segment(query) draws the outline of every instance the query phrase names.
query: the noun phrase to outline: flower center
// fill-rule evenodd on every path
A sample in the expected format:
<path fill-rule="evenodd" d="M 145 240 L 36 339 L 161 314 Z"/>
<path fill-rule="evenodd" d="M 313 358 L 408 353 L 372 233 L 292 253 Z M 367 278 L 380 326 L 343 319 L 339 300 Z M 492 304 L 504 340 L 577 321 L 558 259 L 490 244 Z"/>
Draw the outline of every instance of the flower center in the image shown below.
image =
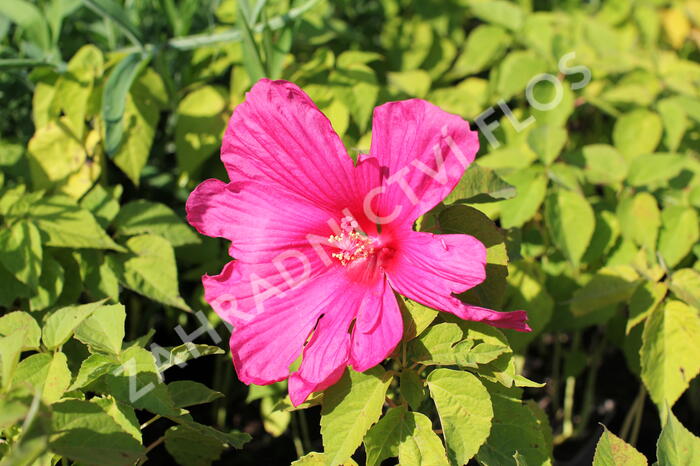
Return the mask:
<path fill-rule="evenodd" d="M 330 255 L 337 260 L 344 266 L 354 261 L 366 258 L 374 253 L 377 240 L 369 236 L 362 232 L 356 220 L 351 217 L 344 217 L 341 221 L 341 231 L 335 235 L 331 235 L 328 240 L 329 244 L 338 250 Z"/>

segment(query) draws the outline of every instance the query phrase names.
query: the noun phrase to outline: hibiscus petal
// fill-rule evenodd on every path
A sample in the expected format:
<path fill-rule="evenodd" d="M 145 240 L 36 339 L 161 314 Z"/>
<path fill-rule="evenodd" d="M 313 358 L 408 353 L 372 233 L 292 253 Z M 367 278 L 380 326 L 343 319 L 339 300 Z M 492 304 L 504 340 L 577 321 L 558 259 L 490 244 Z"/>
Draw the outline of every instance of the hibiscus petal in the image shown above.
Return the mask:
<path fill-rule="evenodd" d="M 280 191 L 273 186 L 267 186 L 254 182 L 231 183 L 227 184 L 217 180 L 208 180 L 198 186 L 188 199 L 187 206 L 188 221 L 203 234 L 230 239 L 233 243 L 230 252 L 237 259 L 252 263 L 268 262 L 278 257 L 305 255 L 316 269 L 320 260 L 327 264 L 331 261 L 322 253 L 318 246 L 334 232 L 331 226 L 343 213 L 330 213 L 290 193 Z"/>
<path fill-rule="evenodd" d="M 308 261 L 304 261 L 295 257 L 283 261 L 254 264 L 247 263 L 236 260 L 228 263 L 219 275 L 211 276 L 205 274 L 202 278 L 206 300 L 223 320 L 237 327 L 245 324 L 265 309 L 265 301 L 274 295 L 284 293 L 297 286 L 302 286 L 304 282 L 310 280 L 319 275 L 322 271 L 311 269 Z"/>
<path fill-rule="evenodd" d="M 525 311 L 500 312 L 462 303 L 452 293 L 460 293 L 481 283 L 485 278 L 486 249 L 477 239 L 467 235 L 436 235 L 418 232 L 405 232 L 393 261 L 385 265 L 388 280 L 392 287 L 401 294 L 420 303 L 435 309 L 450 312 L 465 320 L 482 321 L 494 326 L 524 331 L 530 330 L 526 323 L 527 317 Z"/>
<path fill-rule="evenodd" d="M 313 383 L 321 383 L 340 367 L 346 367 L 350 351 L 350 340 L 349 327 L 366 295 L 366 291 L 363 286 L 350 285 L 337 295 L 333 301 L 328 305 L 315 330 L 311 339 L 304 348 L 302 362 L 298 373 L 305 381 Z"/>
<path fill-rule="evenodd" d="M 315 383 L 307 381 L 297 372 L 293 373 L 289 378 L 288 385 L 288 389 L 291 401 L 294 406 L 298 406 L 306 400 L 311 393 L 322 391 L 334 384 L 340 379 L 345 371 L 345 366 L 340 366 L 333 372 L 321 383 Z"/>
<path fill-rule="evenodd" d="M 349 358 L 356 371 L 364 371 L 375 366 L 388 357 L 402 337 L 402 317 L 392 290 L 383 279 L 369 286 L 353 284 L 346 288 L 329 307 L 330 312 L 321 318 L 312 337 L 304 349 L 302 363 L 299 370 L 291 375 L 289 381 L 289 391 L 292 402 L 295 406 L 303 402 L 310 393 L 320 391 L 335 383 L 342 375 Z M 348 331 L 350 321 L 357 316 L 351 337 Z"/>
<path fill-rule="evenodd" d="M 346 203 L 353 198 L 353 163 L 328 119 L 321 113 L 309 97 L 297 86 L 291 82 L 262 79 L 255 84 L 247 94 L 245 102 L 236 108 L 225 133 L 221 153 L 221 157 L 232 181 L 252 179 L 280 187 L 319 206 L 336 208 L 339 202 Z"/>
<path fill-rule="evenodd" d="M 478 136 L 461 117 L 446 112 L 434 105 L 418 99 L 396 102 L 389 102 L 374 109 L 370 154 L 378 159 L 380 165 L 386 168 L 385 190 L 382 195 L 379 216 L 391 218 L 393 222 L 411 223 L 445 198 L 458 183 L 468 165 L 472 162 L 479 147 Z M 402 207 L 392 218 L 396 206 Z"/>
<path fill-rule="evenodd" d="M 231 227 L 236 221 L 234 206 L 235 206 L 232 187 L 217 179 L 208 179 L 197 186 L 187 199 L 186 208 L 188 222 L 202 234 L 212 237 L 222 237 L 230 239 L 232 234 Z"/>
<path fill-rule="evenodd" d="M 281 295 L 271 296 L 263 301 L 263 310 L 248 322 L 233 331 L 230 343 L 235 367 L 240 380 L 245 383 L 266 384 L 272 383 L 288 377 L 290 364 L 300 355 L 305 342 L 322 314 L 329 311 L 336 311 L 332 304 L 347 291 L 347 280 L 342 271 L 336 268 L 329 268 L 324 274 L 307 281 Z"/>
<path fill-rule="evenodd" d="M 352 334 L 352 341 L 350 361 L 355 371 L 362 372 L 376 366 L 389 356 L 401 339 L 403 332 L 402 316 L 395 295 L 385 279 L 381 281 L 367 296 L 360 307 Z"/>

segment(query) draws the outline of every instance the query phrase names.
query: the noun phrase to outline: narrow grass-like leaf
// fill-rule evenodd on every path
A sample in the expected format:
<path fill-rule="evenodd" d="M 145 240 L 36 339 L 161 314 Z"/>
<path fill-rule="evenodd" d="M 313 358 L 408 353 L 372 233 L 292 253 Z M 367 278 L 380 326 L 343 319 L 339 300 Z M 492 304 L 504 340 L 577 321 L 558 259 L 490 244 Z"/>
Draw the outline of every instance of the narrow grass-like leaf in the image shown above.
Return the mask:
<path fill-rule="evenodd" d="M 115 154 L 122 140 L 124 128 L 122 122 L 126 104 L 127 94 L 138 74 L 151 58 L 139 52 L 134 52 L 118 63 L 110 74 L 104 87 L 102 105 L 102 116 L 105 122 L 105 151 L 110 157 Z"/>
<path fill-rule="evenodd" d="M 121 5 L 111 0 L 83 0 L 85 5 L 93 11 L 114 22 L 124 33 L 133 44 L 142 47 L 143 43 L 140 33 L 130 19 L 127 13 Z"/>

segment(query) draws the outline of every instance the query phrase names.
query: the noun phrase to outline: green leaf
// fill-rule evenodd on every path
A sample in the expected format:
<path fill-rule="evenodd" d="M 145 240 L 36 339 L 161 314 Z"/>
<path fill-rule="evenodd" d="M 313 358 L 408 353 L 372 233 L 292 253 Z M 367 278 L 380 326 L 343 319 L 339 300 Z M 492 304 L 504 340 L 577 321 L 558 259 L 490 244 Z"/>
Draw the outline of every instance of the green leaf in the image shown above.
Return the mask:
<path fill-rule="evenodd" d="M 265 431 L 274 437 L 278 437 L 285 433 L 290 425 L 292 413 L 281 408 L 278 408 L 275 400 L 271 397 L 266 397 L 261 400 L 260 407 L 260 413 Z"/>
<path fill-rule="evenodd" d="M 96 184 L 80 201 L 80 206 L 90 211 L 96 219 L 102 228 L 107 228 L 120 210 L 119 199 L 123 190 L 120 184 L 106 188 L 100 184 Z"/>
<path fill-rule="evenodd" d="M 107 373 L 111 373 L 118 368 L 119 364 L 117 360 L 111 356 L 97 353 L 92 354 L 82 361 L 78 374 L 67 391 L 72 391 L 86 387 L 94 382 Z"/>
<path fill-rule="evenodd" d="M 586 165 L 585 175 L 591 183 L 598 184 L 611 184 L 623 181 L 627 177 L 628 167 L 627 161 L 614 147 L 604 144 L 585 145 L 582 150 Z"/>
<path fill-rule="evenodd" d="M 124 204 L 114 220 L 114 224 L 119 234 L 130 236 L 145 233 L 149 233 L 163 237 L 175 246 L 200 243 L 199 239 L 189 226 L 185 224 L 173 210 L 163 204 L 142 200 L 139 200 Z"/>
<path fill-rule="evenodd" d="M 661 220 L 657 203 L 655 198 L 650 194 L 646 192 L 639 192 L 633 197 L 627 197 L 621 200 L 618 205 L 617 213 L 620 224 L 621 232 L 624 237 L 635 242 L 640 246 L 645 248 L 649 251 L 655 251 L 658 232 Z"/>
<path fill-rule="evenodd" d="M 165 104 L 165 94 L 164 85 L 160 76 L 148 67 L 133 84 L 129 90 L 123 97 L 125 101 L 125 107 L 122 112 L 121 120 L 113 125 L 113 132 L 121 131 L 120 139 L 122 143 L 114 148 L 113 159 L 114 163 L 127 175 L 134 185 L 139 186 L 141 173 L 148 160 L 158 124 L 161 109 Z"/>
<path fill-rule="evenodd" d="M 668 290 L 668 286 L 664 282 L 656 283 L 649 281 L 644 281 L 637 286 L 629 301 L 629 315 L 626 327 L 626 334 L 629 335 L 632 329 L 640 323 L 645 321 L 650 313 L 659 305 L 667 294 Z"/>
<path fill-rule="evenodd" d="M 172 427 L 165 433 L 165 446 L 168 452 L 176 459 L 179 464 L 195 466 L 207 466 L 218 459 L 227 445 L 240 449 L 250 440 L 250 435 L 237 432 L 224 433 L 210 427 L 193 422 L 189 422 L 182 425 Z"/>
<path fill-rule="evenodd" d="M 184 310 L 191 310 L 179 295 L 177 269 L 174 252 L 171 244 L 165 239 L 155 235 L 141 235 L 129 238 L 126 245 L 132 253 L 116 256 L 109 256 L 109 263 L 123 285 L 137 292 L 162 303 Z"/>
<path fill-rule="evenodd" d="M 126 317 L 126 312 L 124 306 L 120 304 L 114 305 L 101 305 L 97 309 L 93 309 L 89 316 L 84 318 L 75 331 L 75 337 L 90 347 L 93 351 L 104 352 L 117 355 L 121 352 L 122 342 L 125 335 L 124 329 Z M 80 311 L 75 311 L 79 316 L 87 312 L 85 308 Z"/>
<path fill-rule="evenodd" d="M 532 78 L 549 70 L 548 69 L 546 62 L 535 53 L 531 51 L 527 51 L 518 50 L 509 53 L 501 62 L 496 73 L 492 73 L 492 80 L 495 74 L 494 91 L 493 96 L 497 99 L 508 100 L 515 95 L 525 90 Z"/>
<path fill-rule="evenodd" d="M 694 269 L 685 268 L 672 273 L 670 286 L 671 290 L 680 298 L 698 310 L 700 310 L 700 272 Z"/>
<path fill-rule="evenodd" d="M 493 425 L 488 439 L 478 452 L 477 457 L 478 461 L 483 464 L 504 466 L 517 465 L 516 452 L 530 465 L 552 465 L 552 458 L 551 433 L 550 429 L 546 422 L 530 405 L 522 403 L 520 399 L 522 389 L 507 389 L 497 385 L 489 384 L 489 389 L 493 406 Z"/>
<path fill-rule="evenodd" d="M 102 103 L 102 117 L 105 123 L 105 138 L 104 145 L 106 153 L 111 157 L 115 155 L 121 144 L 124 132 L 123 118 L 127 104 L 127 95 L 135 79 L 150 60 L 149 56 L 139 52 L 133 52 L 120 61 L 109 74 L 103 90 Z M 95 0 L 86 0 L 94 4 Z M 98 0 L 107 2 L 112 0 Z"/>
<path fill-rule="evenodd" d="M 414 371 L 406 369 L 401 372 L 399 385 L 402 398 L 406 400 L 411 408 L 415 410 L 419 409 L 426 396 L 426 392 L 424 387 L 423 380 Z"/>
<path fill-rule="evenodd" d="M 432 90 L 428 96 L 428 100 L 441 107 L 443 110 L 460 115 L 465 118 L 472 119 L 479 115 L 486 105 L 488 94 L 488 82 L 483 79 L 474 77 L 465 79 L 453 87 L 443 87 Z"/>
<path fill-rule="evenodd" d="M 35 189 L 53 190 L 57 193 L 64 194 L 77 199 L 90 189 L 100 175 L 102 168 L 102 151 L 99 133 L 95 130 L 91 130 L 84 139 L 69 128 L 70 122 L 66 116 L 62 116 L 59 120 L 49 122 L 45 127 L 38 129 L 28 144 L 29 165 L 32 182 Z M 84 130 L 84 124 L 80 119 L 81 129 Z"/>
<path fill-rule="evenodd" d="M 572 264 L 577 267 L 592 238 L 595 227 L 595 218 L 593 210 L 587 200 L 583 196 L 572 191 L 560 189 L 551 193 L 547 197 L 545 205 L 545 220 L 553 241 Z"/>
<path fill-rule="evenodd" d="M 506 200 L 500 204 L 501 210 L 501 223 L 504 228 L 520 227 L 534 216 L 537 212 L 545 197 L 548 181 L 545 175 L 536 166 L 531 169 L 520 170 L 505 178 L 507 182 L 515 186 L 517 194 L 514 198 Z"/>
<path fill-rule="evenodd" d="M 326 457 L 325 453 L 312 452 L 307 454 L 295 461 L 290 464 L 293 466 L 327 466 Z M 357 466 L 357 462 L 350 458 L 346 461 L 340 464 L 339 466 Z"/>
<path fill-rule="evenodd" d="M 689 253 L 700 237 L 698 216 L 695 209 L 688 207 L 678 205 L 676 206 L 669 206 L 664 209 L 661 215 L 661 229 L 658 246 L 658 250 L 663 259 L 668 267 L 673 268 Z"/>
<path fill-rule="evenodd" d="M 44 244 L 50 246 L 73 248 L 111 249 L 119 251 L 124 249 L 114 242 L 99 225 L 90 212 L 79 207 L 72 199 L 62 196 L 52 196 L 38 201 L 31 207 L 30 214 L 38 229 L 47 235 L 47 239 Z"/>
<path fill-rule="evenodd" d="M 321 431 L 325 453 L 328 464 L 338 464 L 349 459 L 361 443 L 368 430 L 380 417 L 384 403 L 387 390 L 392 378 L 388 376 L 380 365 L 363 373 L 359 373 L 348 369 L 338 383 L 325 390 L 321 413 Z"/>
<path fill-rule="evenodd" d="M 209 157 L 220 149 L 222 135 L 226 127 L 227 99 L 227 94 L 223 88 L 212 86 L 204 86 L 186 95 L 179 103 L 177 109 L 177 119 L 175 127 L 175 144 L 178 166 L 183 172 L 191 173 L 201 166 Z"/>
<path fill-rule="evenodd" d="M 589 282 L 574 292 L 571 302 L 571 311 L 576 316 L 581 316 L 606 307 L 622 302 L 626 302 L 630 299 L 638 284 L 639 276 L 632 266 L 622 265 L 600 268 Z"/>
<path fill-rule="evenodd" d="M 627 182 L 632 186 L 640 186 L 649 185 L 665 181 L 676 176 L 686 166 L 686 157 L 674 154 L 645 154 L 637 157 L 631 162 Z"/>
<path fill-rule="evenodd" d="M 0 5 L 0 15 L 5 16 L 17 24 L 27 36 L 29 40 L 33 42 L 40 48 L 45 51 L 49 50 L 51 45 L 49 25 L 41 11 L 36 5 L 24 0 L 14 0 L 9 2 L 2 2 Z"/>
<path fill-rule="evenodd" d="M 202 383 L 186 380 L 181 381 L 175 381 L 168 384 L 167 387 L 175 407 L 184 408 L 195 405 L 203 404 L 211 402 L 224 396 L 222 393 L 210 389 Z"/>
<path fill-rule="evenodd" d="M 41 336 L 41 330 L 36 320 L 28 313 L 19 311 L 10 312 L 0 317 L 0 337 L 6 337 L 17 333 L 24 332 L 24 339 L 22 346 L 22 351 L 33 350 L 38 350 Z"/>
<path fill-rule="evenodd" d="M 407 411 L 405 407 L 396 407 L 389 410 L 369 431 L 364 440 L 365 448 L 367 455 L 367 466 L 376 466 L 382 463 L 384 459 L 398 456 L 399 464 L 412 465 L 424 465 L 445 466 L 449 465 L 441 439 L 433 432 L 431 420 L 421 413 Z"/>
<path fill-rule="evenodd" d="M 124 33 L 135 46 L 142 46 L 142 42 L 141 35 L 135 26 L 131 21 L 126 10 L 118 3 L 113 0 L 83 0 L 84 4 L 89 8 L 106 19 L 113 21 Z"/>
<path fill-rule="evenodd" d="M 659 466 L 691 466 L 700 463 L 700 439 L 684 427 L 678 420 L 670 409 L 668 409 L 666 423 L 663 427 L 662 431 L 657 443 L 657 457 Z"/>
<path fill-rule="evenodd" d="M 688 117 L 684 108 L 681 103 L 671 97 L 657 102 L 657 108 L 663 122 L 664 128 L 664 143 L 668 150 L 673 151 L 677 150 L 686 131 L 689 125 Z"/>
<path fill-rule="evenodd" d="M 0 289 L 0 305 L 10 308 L 16 305 L 19 299 L 24 298 L 29 298 L 31 294 L 31 290 L 25 285 L 17 280 L 14 276 L 1 266 L 0 267 L 0 281 L 3 285 Z"/>
<path fill-rule="evenodd" d="M 65 273 L 63 267 L 49 254 L 44 254 L 41 274 L 37 291 L 30 299 L 29 305 L 33 311 L 45 309 L 54 304 L 62 293 L 64 287 Z"/>
<path fill-rule="evenodd" d="M 31 222 L 21 221 L 6 229 L 0 230 L 0 263 L 21 282 L 34 289 L 38 286 L 39 279 L 41 272 L 43 250 L 39 230 Z"/>
<path fill-rule="evenodd" d="M 417 338 L 409 343 L 409 352 L 411 360 L 418 362 L 424 365 L 455 365 L 476 368 L 478 364 L 486 364 L 492 361 L 511 350 L 504 344 L 490 342 L 476 344 L 473 338 L 465 339 L 466 335 L 464 329 L 456 323 L 441 323 L 430 327 Z"/>
<path fill-rule="evenodd" d="M 568 134 L 565 128 L 555 127 L 557 126 L 544 125 L 536 128 L 528 134 L 528 144 L 531 148 L 545 165 L 549 165 L 557 158 L 564 147 L 568 139 Z"/>
<path fill-rule="evenodd" d="M 453 464 L 466 464 L 476 453 L 489 436 L 493 415 L 494 415 L 489 394 L 478 378 L 469 372 L 440 368 L 430 373 L 427 380 L 428 387 L 435 403 L 446 440 L 448 456 Z"/>
<path fill-rule="evenodd" d="M 92 44 L 87 44 L 78 50 L 68 63 L 66 72 L 61 74 L 56 83 L 55 94 L 50 108 L 55 115 L 62 114 L 67 118 L 61 120 L 67 122 L 67 134 L 82 141 L 85 131 L 85 122 L 93 116 L 91 99 L 95 83 L 103 75 L 104 61 L 102 52 Z"/>
<path fill-rule="evenodd" d="M 118 302 L 119 290 L 119 282 L 106 257 L 102 252 L 94 250 L 81 250 L 72 254 L 78 264 L 85 288 L 90 296 L 95 299 L 108 298 L 114 302 Z"/>
<path fill-rule="evenodd" d="M 207 466 L 220 459 L 221 455 L 225 448 L 223 444 L 217 439 L 204 435 L 197 431 L 184 426 L 173 426 L 168 429 L 165 434 L 165 447 L 169 454 L 176 460 L 178 464 L 196 466 Z"/>
<path fill-rule="evenodd" d="M 456 205 L 443 210 L 438 217 L 438 222 L 441 233 L 450 234 L 469 234 L 478 239 L 487 249 L 486 279 L 482 283 L 460 295 L 460 299 L 479 306 L 498 309 L 502 306 L 505 294 L 508 258 L 504 236 L 500 229 L 485 215 L 481 211 L 465 205 Z"/>
<path fill-rule="evenodd" d="M 466 41 L 463 52 L 458 57 L 448 75 L 452 78 L 460 78 L 467 75 L 478 73 L 486 69 L 503 56 L 512 41 L 511 37 L 503 28 L 493 25 L 484 24 L 478 26 L 471 31 Z"/>
<path fill-rule="evenodd" d="M 670 408 L 687 388 L 690 382 L 700 371 L 700 348 L 695 341 L 700 331 L 700 317 L 696 311 L 680 301 L 670 300 L 662 307 L 657 307 L 646 321 L 642 338 L 643 342 L 640 352 L 642 372 L 641 377 L 653 401 L 662 409 L 667 404 Z"/>
<path fill-rule="evenodd" d="M 621 439 L 613 434 L 603 425 L 603 432 L 597 444 L 593 461 L 593 466 L 644 466 L 648 465 L 646 457 L 636 450 L 633 446 L 626 443 Z"/>
<path fill-rule="evenodd" d="M 87 465 L 121 466 L 134 463 L 138 457 L 144 453 L 144 448 L 133 436 L 128 433 L 109 415 L 96 403 L 80 400 L 67 400 L 53 405 L 52 426 L 55 433 L 51 439 L 51 450 L 56 454 Z"/>
<path fill-rule="evenodd" d="M 209 355 L 225 354 L 225 352 L 217 346 L 201 344 L 194 344 L 190 342 L 175 347 L 163 349 L 165 353 L 154 349 L 154 344 L 151 348 L 157 360 L 157 365 L 160 373 L 176 365 L 180 365 L 190 360 Z M 161 356 L 165 356 L 166 360 L 161 360 Z"/>
<path fill-rule="evenodd" d="M 105 376 L 106 392 L 120 401 L 140 410 L 146 410 L 152 413 L 167 417 L 178 419 L 181 414 L 181 410 L 175 406 L 166 385 L 162 383 L 162 377 L 156 365 L 154 357 L 148 350 L 138 346 L 132 346 L 121 353 L 118 357 L 120 364 L 118 368 Z"/>
<path fill-rule="evenodd" d="M 404 341 L 409 341 L 422 333 L 433 321 L 437 317 L 438 311 L 427 307 L 406 298 L 400 297 L 399 304 L 403 316 L 404 328 L 403 337 Z"/>
<path fill-rule="evenodd" d="M 643 109 L 636 109 L 618 118 L 613 129 L 613 139 L 615 147 L 629 160 L 640 155 L 653 153 L 658 145 L 661 139 L 663 127 L 661 119 L 656 113 Z"/>
<path fill-rule="evenodd" d="M 78 326 L 96 310 L 103 305 L 103 300 L 95 303 L 66 307 L 56 310 L 47 317 L 44 323 L 42 340 L 44 344 L 49 350 L 53 350 L 64 344 L 71 337 Z"/>
<path fill-rule="evenodd" d="M 374 106 L 379 94 L 379 87 L 377 82 L 377 78 L 373 69 L 363 64 L 356 63 L 343 68 L 338 68 L 333 71 L 329 77 L 329 81 L 332 86 L 334 96 L 347 106 L 353 118 L 362 133 L 368 128 Z"/>
<path fill-rule="evenodd" d="M 476 17 L 486 22 L 503 26 L 504 27 L 516 31 L 521 28 L 525 15 L 522 9 L 518 6 L 510 2 L 503 0 L 469 0 L 468 3 L 470 10 Z"/>
<path fill-rule="evenodd" d="M 508 331 L 508 341 L 515 352 L 522 353 L 527 344 L 535 339 L 551 319 L 554 308 L 554 301 L 546 286 L 546 277 L 539 264 L 528 261 L 519 261 L 512 264 L 509 268 L 509 295 L 504 309 L 527 309 L 528 324 L 533 332 L 522 332 Z"/>
<path fill-rule="evenodd" d="M 40 390 L 42 401 L 47 404 L 52 404 L 59 400 L 68 388 L 70 384 L 72 376 L 67 364 L 67 358 L 65 354 L 61 352 L 57 352 L 52 354 L 46 353 L 39 353 L 30 356 L 20 362 L 15 372 L 13 384 L 17 387 L 28 383 L 34 390 Z"/>
<path fill-rule="evenodd" d="M 0 337 L 0 388 L 4 391 L 8 389 L 12 384 L 13 378 L 26 337 L 26 330 L 20 329 L 8 336 Z"/>
<path fill-rule="evenodd" d="M 405 70 L 407 71 L 391 72 L 387 73 L 388 83 L 391 89 L 412 97 L 424 98 L 430 89 L 431 85 L 431 79 L 429 74 L 423 70 Z"/>
<path fill-rule="evenodd" d="M 115 422 L 140 443 L 142 443 L 142 437 L 140 428 L 140 424 L 133 408 L 123 403 L 117 401 L 113 397 L 109 396 L 110 397 L 93 397 L 90 401 L 101 407 Z"/>
<path fill-rule="evenodd" d="M 481 167 L 476 164 L 472 164 L 465 173 L 458 184 L 448 196 L 442 201 L 446 204 L 450 204 L 458 202 L 473 202 L 477 199 L 486 198 L 490 200 L 503 199 L 510 199 L 516 195 L 516 191 L 514 187 L 503 180 L 491 169 Z"/>

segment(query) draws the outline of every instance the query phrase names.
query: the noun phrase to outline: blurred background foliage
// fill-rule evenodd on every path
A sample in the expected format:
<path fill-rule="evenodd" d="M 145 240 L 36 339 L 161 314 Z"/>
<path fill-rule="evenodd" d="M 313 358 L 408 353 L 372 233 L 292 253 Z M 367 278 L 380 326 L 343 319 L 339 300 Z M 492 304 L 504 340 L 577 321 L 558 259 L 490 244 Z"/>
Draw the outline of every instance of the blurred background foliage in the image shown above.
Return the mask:
<path fill-rule="evenodd" d="M 51 465 L 52 452 L 88 465 L 110 453 L 79 449 L 80 430 L 100 424 L 100 438 L 121 446 L 133 463 L 147 451 L 153 462 L 207 464 L 219 457 L 242 464 L 286 464 L 301 452 L 321 449 L 317 409 L 290 412 L 278 409 L 284 386 L 246 387 L 237 381 L 228 356 L 209 357 L 167 370 L 167 386 L 156 376 L 163 361 L 151 361 L 146 350 L 152 335 L 175 362 L 182 341 L 174 330 L 179 324 L 190 333 L 202 325 L 193 311 L 204 311 L 223 338 L 217 341 L 202 332 L 202 355 L 226 349 L 226 330 L 203 300 L 200 275 L 217 273 L 228 258 L 224 242 L 196 235 L 184 222 L 184 200 L 201 179 L 227 177 L 217 154 L 228 117 L 252 83 L 263 76 L 293 81 L 304 89 L 330 119 L 352 156 L 369 149 L 372 108 L 386 101 L 420 97 L 472 121 L 488 108 L 497 144 L 483 138 L 477 161 L 481 191 L 465 182 L 446 202 L 464 218 L 483 212 L 496 222 L 507 242 L 508 272 L 473 299 L 501 310 L 527 309 L 533 333 L 506 332 L 523 375 L 548 385 L 524 392 L 548 415 L 555 459 L 571 464 L 590 464 L 601 422 L 652 460 L 668 406 L 689 431 L 700 432 L 700 316 L 700 246 L 697 241 L 700 193 L 700 1 L 400 0 L 277 1 L 189 0 L 5 0 L 0 3 L 0 267 L 0 326 L 3 379 L 0 455 L 4 465 L 30 454 Z M 146 403 L 131 405 L 119 397 L 121 381 L 99 379 L 130 352 L 144 363 L 134 370 L 164 389 Z M 538 73 L 552 73 L 560 81 L 561 102 L 549 111 L 534 109 L 524 90 Z M 109 348 L 94 348 L 103 324 L 126 330 Z M 543 80 L 532 89 L 537 102 L 552 102 L 558 88 Z M 11 385 L 12 374 L 39 387 L 42 396 Z M 61 400 L 64 393 L 98 393 L 92 400 Z M 253 438 L 243 451 L 223 450 L 222 444 L 240 447 L 248 436 Z M 53 327 L 68 316 L 76 322 L 70 329 Z M 590 83 L 577 89 L 584 76 L 580 65 L 590 70 Z M 67 429 L 73 434 L 56 439 L 49 434 Z M 199 395 L 183 401 L 183 392 Z"/>

